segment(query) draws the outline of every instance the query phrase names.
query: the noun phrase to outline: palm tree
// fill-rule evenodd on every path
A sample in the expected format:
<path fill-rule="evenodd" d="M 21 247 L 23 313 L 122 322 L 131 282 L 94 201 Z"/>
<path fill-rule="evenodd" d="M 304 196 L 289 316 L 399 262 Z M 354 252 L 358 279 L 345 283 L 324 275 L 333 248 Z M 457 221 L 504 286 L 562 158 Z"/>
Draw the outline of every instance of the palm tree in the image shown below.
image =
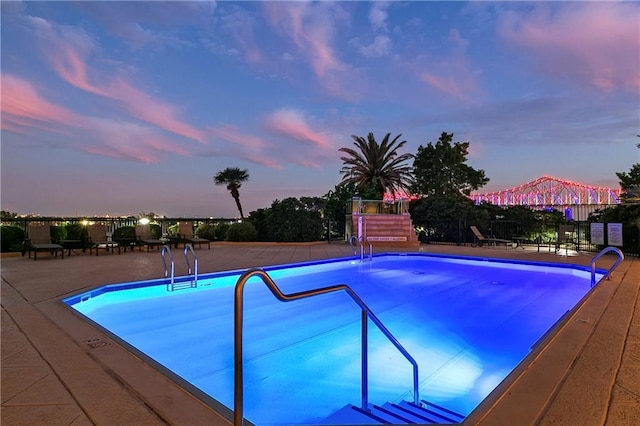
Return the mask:
<path fill-rule="evenodd" d="M 376 142 L 373 132 L 369 132 L 367 139 L 353 135 L 354 144 L 358 149 L 342 148 L 338 150 L 348 155 L 340 158 L 344 163 L 340 173 L 344 175 L 340 184 L 354 184 L 360 190 L 373 186 L 381 199 L 386 191 L 393 194 L 409 187 L 412 177 L 412 167 L 403 163 L 413 158 L 413 154 L 406 153 L 399 155 L 397 151 L 405 145 L 406 141 L 399 141 L 401 135 L 397 136 L 389 143 L 390 133 L 386 134 L 381 143 Z"/>
<path fill-rule="evenodd" d="M 239 189 L 243 183 L 249 179 L 249 174 L 247 169 L 243 170 L 235 167 L 229 167 L 217 173 L 213 178 L 216 185 L 226 185 L 226 187 L 230 192 L 236 203 L 236 205 L 240 213 L 241 218 L 244 219 L 242 207 L 239 198 Z"/>

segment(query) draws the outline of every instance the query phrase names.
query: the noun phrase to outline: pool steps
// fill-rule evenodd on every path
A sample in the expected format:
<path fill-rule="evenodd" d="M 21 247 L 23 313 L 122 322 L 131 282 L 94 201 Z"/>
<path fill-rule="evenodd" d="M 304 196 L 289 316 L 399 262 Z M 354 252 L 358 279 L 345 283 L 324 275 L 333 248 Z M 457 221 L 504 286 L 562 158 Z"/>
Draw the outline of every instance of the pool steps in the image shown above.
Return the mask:
<path fill-rule="evenodd" d="M 432 403 L 422 400 L 423 406 L 419 406 L 411 402 L 405 401 L 398 403 L 388 402 L 381 406 L 370 404 L 368 411 L 356 406 L 349 404 L 331 415 L 319 423 L 324 425 L 357 424 L 458 424 L 464 421 L 465 417 L 448 409 Z"/>

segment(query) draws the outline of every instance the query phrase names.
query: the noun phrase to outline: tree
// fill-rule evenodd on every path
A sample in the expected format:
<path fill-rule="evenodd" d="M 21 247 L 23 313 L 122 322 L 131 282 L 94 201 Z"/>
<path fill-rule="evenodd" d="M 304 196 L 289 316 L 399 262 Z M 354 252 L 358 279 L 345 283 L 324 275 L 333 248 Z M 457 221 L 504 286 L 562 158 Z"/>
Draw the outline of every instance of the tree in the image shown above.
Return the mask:
<path fill-rule="evenodd" d="M 414 157 L 409 153 L 399 154 L 398 150 L 405 145 L 407 141 L 399 141 L 401 135 L 396 136 L 390 143 L 390 133 L 387 133 L 379 144 L 375 139 L 374 134 L 369 132 L 367 139 L 352 134 L 356 148 L 340 148 L 339 151 L 347 154 L 341 158 L 343 165 L 340 173 L 344 175 L 340 185 L 353 184 L 359 189 L 364 189 L 368 185 L 373 185 L 379 198 L 382 199 L 385 192 L 393 194 L 399 191 L 403 191 L 409 187 L 412 178 L 411 167 L 404 163 Z"/>
<path fill-rule="evenodd" d="M 239 197 L 239 189 L 243 183 L 249 179 L 249 174 L 247 169 L 243 170 L 235 167 L 230 167 L 218 172 L 213 178 L 215 185 L 226 185 L 226 187 L 235 201 L 238 210 L 242 219 L 244 219 L 243 212 Z"/>
<path fill-rule="evenodd" d="M 621 199 L 622 204 L 640 204 L 640 163 L 632 164 L 632 167 L 628 174 L 623 172 L 621 173 L 616 172 L 617 178 L 618 176 L 620 186 L 622 190 Z M 640 142 L 636 145 L 640 150 Z M 636 136 L 640 137 L 640 135 Z"/>
<path fill-rule="evenodd" d="M 489 182 L 489 178 L 485 177 L 484 170 L 477 170 L 465 164 L 467 160 L 469 142 L 455 142 L 452 146 L 453 133 L 443 132 L 435 145 L 429 142 L 426 147 L 420 146 L 415 157 L 413 165 L 414 171 L 414 182 L 411 189 L 413 193 L 427 197 L 439 195 L 447 195 L 460 194 L 469 195 L 472 190 L 476 190 Z"/>
<path fill-rule="evenodd" d="M 627 173 L 620 173 L 616 172 L 617 178 L 618 176 L 620 186 L 622 190 L 621 199 L 622 204 L 640 204 L 640 163 L 635 163 L 627 175 Z"/>

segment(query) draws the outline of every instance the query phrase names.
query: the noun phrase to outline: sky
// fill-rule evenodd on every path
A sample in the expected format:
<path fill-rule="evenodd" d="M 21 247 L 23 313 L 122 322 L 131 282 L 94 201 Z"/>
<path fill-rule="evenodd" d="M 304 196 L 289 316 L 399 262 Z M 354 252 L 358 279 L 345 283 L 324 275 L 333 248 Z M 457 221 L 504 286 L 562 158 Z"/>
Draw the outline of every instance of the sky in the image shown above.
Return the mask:
<path fill-rule="evenodd" d="M 245 214 L 288 197 L 323 196 L 341 181 L 341 147 L 353 147 L 352 135 L 365 136 L 372 131 L 379 142 L 387 133 L 407 141 L 401 152 L 416 153 L 419 146 L 436 142 L 442 132 L 454 133 L 454 142 L 470 142 L 467 165 L 484 171 L 490 182 L 478 192 L 505 190 L 546 175 L 594 186 L 618 188 L 617 172 L 628 172 L 640 159 L 640 48 L 640 3 L 605 1 L 520 2 L 340 1 L 99 2 L 1 1 L 1 208 L 9 212 L 53 216 L 134 215 L 151 212 L 170 217 L 235 217 L 239 214 L 226 186 L 214 186 L 213 175 L 230 166 L 248 170 L 250 177 L 239 190 Z"/>

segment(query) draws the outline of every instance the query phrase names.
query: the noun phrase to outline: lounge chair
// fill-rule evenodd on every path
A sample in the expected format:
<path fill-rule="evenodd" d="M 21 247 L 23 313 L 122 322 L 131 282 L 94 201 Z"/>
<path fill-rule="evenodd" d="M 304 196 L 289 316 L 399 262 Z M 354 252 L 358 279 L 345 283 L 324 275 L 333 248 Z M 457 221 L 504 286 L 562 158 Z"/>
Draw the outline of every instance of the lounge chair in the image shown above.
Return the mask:
<path fill-rule="evenodd" d="M 474 240 L 475 238 L 474 244 L 480 247 L 481 246 L 486 243 L 487 244 L 497 245 L 498 244 L 505 244 L 506 247 L 513 246 L 513 241 L 504 239 L 492 238 L 487 238 L 483 236 L 476 226 L 469 226 L 474 235 Z"/>
<path fill-rule="evenodd" d="M 199 249 L 202 244 L 206 244 L 210 250 L 210 240 L 198 237 L 194 235 L 193 224 L 192 222 L 179 222 L 178 224 L 179 230 L 178 228 L 179 240 L 180 242 L 189 243 L 195 248 L 195 244 L 198 244 Z"/>
<path fill-rule="evenodd" d="M 159 239 L 154 239 L 151 232 L 151 228 L 149 224 L 139 224 L 135 226 L 136 243 L 141 246 L 146 246 L 149 252 L 150 248 L 157 247 L 158 249 L 166 243 Z"/>
<path fill-rule="evenodd" d="M 558 230 L 557 239 L 553 244 L 555 248 L 556 253 L 560 251 L 563 245 L 565 249 L 565 254 L 568 255 L 568 250 L 569 246 L 574 244 L 574 225 L 559 225 Z"/>
<path fill-rule="evenodd" d="M 93 224 L 87 226 L 88 240 L 89 249 L 91 255 L 94 248 L 96 252 L 97 257 L 100 249 L 104 249 L 109 252 L 113 253 L 116 247 L 119 255 L 121 253 L 121 249 L 120 245 L 116 242 L 108 240 L 107 235 L 107 227 L 103 224 Z"/>
<path fill-rule="evenodd" d="M 51 236 L 51 230 L 49 225 L 43 225 L 29 224 L 27 228 L 27 233 L 26 246 L 29 258 L 31 258 L 31 252 L 34 251 L 34 261 L 37 260 L 37 252 L 42 251 L 47 251 L 56 256 L 57 258 L 57 252 L 60 251 L 62 260 L 64 257 L 64 247 L 59 244 L 53 243 Z"/>

